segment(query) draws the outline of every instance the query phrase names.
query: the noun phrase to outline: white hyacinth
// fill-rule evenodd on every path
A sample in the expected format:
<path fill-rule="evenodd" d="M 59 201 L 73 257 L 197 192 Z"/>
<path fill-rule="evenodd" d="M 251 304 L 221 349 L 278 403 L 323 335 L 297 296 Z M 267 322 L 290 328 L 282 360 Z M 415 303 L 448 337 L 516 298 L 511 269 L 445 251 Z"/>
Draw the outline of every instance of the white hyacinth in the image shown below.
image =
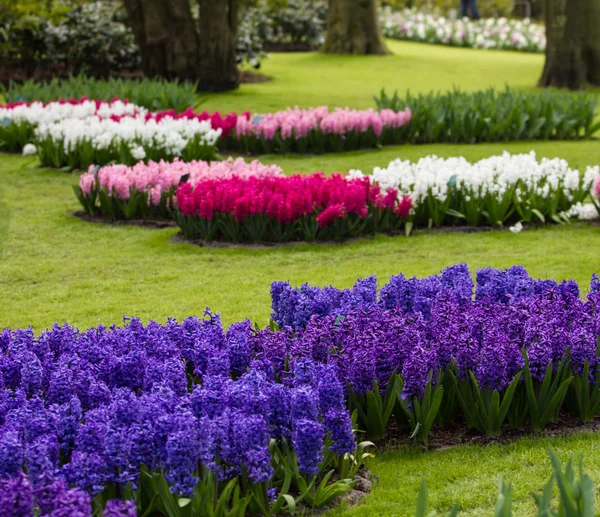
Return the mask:
<path fill-rule="evenodd" d="M 31 156 L 37 154 L 37 149 L 35 145 L 30 143 L 27 143 L 23 148 L 22 152 L 23 156 Z"/>

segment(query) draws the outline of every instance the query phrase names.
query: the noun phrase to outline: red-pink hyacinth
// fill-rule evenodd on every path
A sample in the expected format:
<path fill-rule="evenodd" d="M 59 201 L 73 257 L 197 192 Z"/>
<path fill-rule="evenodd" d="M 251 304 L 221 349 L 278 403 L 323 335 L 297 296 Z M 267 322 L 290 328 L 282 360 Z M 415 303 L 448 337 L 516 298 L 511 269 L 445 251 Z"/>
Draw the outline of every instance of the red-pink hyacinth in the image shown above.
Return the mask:
<path fill-rule="evenodd" d="M 397 205 L 397 192 L 391 189 L 383 195 L 378 187 L 372 186 L 367 178 L 348 178 L 338 174 L 326 177 L 323 173 L 315 173 L 308 175 L 296 175 L 288 177 L 254 177 L 242 178 L 235 176 L 224 179 L 209 179 L 197 182 L 195 186 L 188 184 L 180 185 L 177 192 L 176 201 L 183 215 L 211 219 L 216 212 L 223 214 L 231 213 L 237 221 L 242 221 L 249 215 L 263 214 L 285 223 L 294 221 L 305 215 L 317 215 L 322 218 L 317 219 L 320 226 L 327 226 L 334 219 L 352 213 L 362 218 L 367 216 L 370 204 L 395 211 L 402 205 L 402 214 L 406 211 L 406 203 L 410 207 L 410 198 L 403 198 L 401 205 Z"/>
<path fill-rule="evenodd" d="M 275 165 L 266 165 L 256 160 L 247 164 L 242 158 L 230 158 L 224 161 L 218 162 L 191 161 L 186 163 L 176 158 L 173 162 L 155 162 L 151 161 L 147 164 L 140 162 L 134 166 L 116 165 L 111 165 L 100 168 L 96 173 L 93 166 L 80 177 L 79 185 L 85 195 L 89 195 L 94 188 L 106 188 L 109 194 L 125 200 L 129 198 L 131 189 L 150 193 L 149 202 L 155 205 L 159 205 L 162 195 L 180 183 L 182 176 L 189 175 L 187 181 L 193 186 L 200 182 L 211 179 L 248 178 L 283 177 L 282 169 Z"/>

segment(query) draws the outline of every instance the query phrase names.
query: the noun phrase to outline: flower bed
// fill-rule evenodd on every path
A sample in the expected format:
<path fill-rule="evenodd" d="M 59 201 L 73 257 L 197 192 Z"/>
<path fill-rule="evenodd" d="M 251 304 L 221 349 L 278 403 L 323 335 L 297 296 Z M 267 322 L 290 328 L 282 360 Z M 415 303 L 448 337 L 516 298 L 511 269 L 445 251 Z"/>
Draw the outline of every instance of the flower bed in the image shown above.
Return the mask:
<path fill-rule="evenodd" d="M 104 165 L 113 161 L 131 165 L 141 160 L 171 159 L 180 156 L 187 160 L 198 159 L 211 159 L 215 156 L 217 139 L 221 136 L 226 137 L 235 126 L 238 116 L 234 113 L 224 116 L 218 112 L 211 114 L 205 111 L 196 115 L 190 107 L 179 114 L 173 110 L 150 112 L 139 106 L 116 99 L 109 102 L 93 101 L 84 98 L 80 100 L 60 101 L 45 104 L 40 102 L 28 103 L 22 102 L 0 106 L 0 148 L 10 151 L 24 150 L 27 143 L 34 142 L 42 164 L 54 167 L 87 168 L 93 163 Z"/>
<path fill-rule="evenodd" d="M 376 186 L 371 186 L 368 179 L 347 179 L 337 174 L 326 178 L 321 172 L 306 176 L 298 175 L 280 178 L 238 178 L 199 181 L 195 186 L 185 182 L 178 187 L 176 198 L 177 209 L 173 213 L 175 220 L 187 238 L 207 241 L 220 240 L 231 242 L 276 243 L 298 240 L 336 240 L 379 232 L 393 232 L 402 229 L 404 220 L 410 212 L 411 201 L 409 197 L 399 198 L 397 191 L 393 189 L 383 192 Z"/>
<path fill-rule="evenodd" d="M 186 162 L 176 159 L 172 162 L 155 162 L 151 161 L 147 164 L 140 162 L 131 167 L 124 165 L 110 165 L 100 168 L 92 167 L 80 177 L 79 186 L 75 188 L 75 192 L 85 211 L 91 215 L 102 215 L 111 219 L 170 218 L 173 207 L 173 200 L 178 185 L 183 179 L 193 186 L 203 181 L 229 179 L 234 176 L 242 179 L 253 178 L 279 177 L 283 176 L 282 170 L 276 165 L 264 165 L 256 160 L 248 164 L 241 158 L 210 162 L 198 161 Z"/>
<path fill-rule="evenodd" d="M 35 128 L 41 124 L 49 124 L 68 119 L 81 119 L 93 116 L 108 118 L 114 115 L 118 116 L 125 115 L 137 115 L 142 112 L 139 107 L 133 104 L 116 99 L 109 101 L 98 101 L 90 100 L 85 97 L 79 100 L 57 101 L 47 103 L 39 102 L 17 102 L 0 105 L 0 149 L 11 152 L 20 152 L 26 144 L 33 141 Z"/>
<path fill-rule="evenodd" d="M 388 38 L 436 44 L 481 49 L 511 50 L 540 53 L 544 52 L 546 44 L 545 26 L 534 23 L 527 19 L 523 20 L 512 20 L 505 18 L 489 18 L 484 20 L 474 21 L 464 18 L 452 19 L 433 13 L 426 13 L 411 9 L 396 11 L 389 9 L 382 9 L 381 18 L 382 34 Z"/>
<path fill-rule="evenodd" d="M 292 512 L 300 502 L 317 509 L 353 488 L 365 443 L 357 449 L 351 419 L 345 405 L 343 388 L 331 366 L 299 362 L 283 377 L 274 378 L 274 366 L 268 361 L 250 361 L 252 329 L 249 321 L 237 323 L 224 333 L 219 318 L 207 312 L 205 320 L 190 318 L 179 324 L 171 319 L 164 327 L 152 322 L 146 327 L 134 318 L 124 328 L 102 326 L 80 332 L 66 325 L 35 336 L 31 330 L 6 331 L 0 335 L 2 385 L 0 411 L 0 496 L 4 508 L 19 508 L 18 516 L 51 515 L 92 515 L 117 516 L 156 515 L 182 516 L 195 515 L 267 515 Z"/>
<path fill-rule="evenodd" d="M 514 155 L 507 153 L 470 163 L 463 158 L 450 158 L 446 159 L 430 156 L 413 163 L 399 159 L 392 161 L 387 168 L 375 168 L 369 179 L 383 189 L 395 188 L 401 195 L 409 195 L 413 201 L 413 212 L 409 220 L 417 227 L 422 227 L 458 224 L 501 226 L 515 222 L 549 221 L 566 222 L 569 218 L 564 214 L 578 203 L 582 203 L 589 195 L 594 179 L 599 173 L 598 167 L 589 167 L 583 176 L 579 171 L 570 168 L 565 160 L 545 158 L 538 162 L 534 151 L 528 154 Z M 364 178 L 360 171 L 350 171 L 350 177 Z"/>
<path fill-rule="evenodd" d="M 296 108 L 269 114 L 250 116 L 248 114 L 238 117 L 236 126 L 231 138 L 223 142 L 224 148 L 237 149 L 250 154 L 295 152 L 307 153 L 340 152 L 364 148 L 403 143 L 404 127 L 409 124 L 411 117 L 410 110 L 395 112 L 391 110 L 383 110 L 379 112 L 372 110 L 355 110 L 337 108 L 331 113 L 327 106 L 317 108 L 303 109 Z"/>
<path fill-rule="evenodd" d="M 349 391 L 349 408 L 358 411 L 360 425 L 373 437 L 383 437 L 393 416 L 401 427 L 409 428 L 419 441 L 425 441 L 433 421 L 443 426 L 463 415 L 467 426 L 490 435 L 499 435 L 506 421 L 512 429 L 527 426 L 537 431 L 558 420 L 561 411 L 573 412 L 584 422 L 592 420 L 600 411 L 600 398 L 597 348 L 600 344 L 600 279 L 594 275 L 587 301 L 580 300 L 578 285 L 574 281 L 533 280 L 524 269 L 516 266 L 504 271 L 489 268 L 478 271 L 476 288 L 465 265 L 449 267 L 439 275 L 421 279 L 396 276 L 378 292 L 375 277 L 359 281 L 352 290 L 303 286 L 295 290 L 288 283 L 277 282 L 271 287 L 274 321 L 282 327 L 287 338 L 287 349 L 292 356 L 318 358 L 322 363 L 335 364 Z M 281 355 L 282 345 L 277 344 L 272 353 Z"/>

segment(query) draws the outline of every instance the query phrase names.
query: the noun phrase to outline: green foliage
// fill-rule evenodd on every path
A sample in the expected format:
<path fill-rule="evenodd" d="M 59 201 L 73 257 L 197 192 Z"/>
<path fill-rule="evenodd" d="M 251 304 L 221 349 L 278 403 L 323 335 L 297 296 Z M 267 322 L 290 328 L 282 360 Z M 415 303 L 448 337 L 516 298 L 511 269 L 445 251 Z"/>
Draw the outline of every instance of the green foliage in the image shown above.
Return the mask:
<path fill-rule="evenodd" d="M 550 449 L 550 456 L 554 472 L 550 479 L 545 486 L 541 495 L 534 495 L 538 509 L 538 517 L 595 517 L 595 493 L 593 483 L 590 477 L 583 472 L 583 462 L 580 456 L 577 475 L 575 471 L 573 457 L 569 459 L 564 472 L 559 459 L 552 449 Z M 558 486 L 559 491 L 558 504 L 558 511 L 553 511 L 552 498 L 555 482 Z"/>
<path fill-rule="evenodd" d="M 541 381 L 534 379 L 529 367 L 529 360 L 524 350 L 525 365 L 523 371 L 525 389 L 527 394 L 529 413 L 532 428 L 536 432 L 542 431 L 548 423 L 556 421 L 569 387 L 573 379 L 572 372 L 567 360 L 563 359 L 558 367 L 557 371 L 554 371 L 554 364 L 549 364 Z"/>
<path fill-rule="evenodd" d="M 599 102 L 597 95 L 589 93 L 575 93 L 551 90 L 521 91 L 507 87 L 503 92 L 490 89 L 473 93 L 467 93 L 456 90 L 446 93 L 432 93 L 413 96 L 409 91 L 403 99 L 397 91 L 391 97 L 382 89 L 379 96 L 374 98 L 378 110 L 387 109 L 398 111 L 410 108 L 412 115 L 411 123 L 404 128 L 403 140 L 412 143 L 465 143 L 498 142 L 557 139 L 561 140 L 589 138 L 600 129 L 599 125 L 594 123 L 596 110 Z"/>
<path fill-rule="evenodd" d="M 16 62 L 30 73 L 42 70 L 61 72 L 59 73 L 86 71 L 95 75 L 108 75 L 123 69 L 136 69 L 139 65 L 139 58 L 133 35 L 125 23 L 124 14 L 119 5 L 109 2 L 77 2 L 57 3 L 55 7 L 51 2 L 46 2 L 44 8 L 38 10 L 34 1 L 20 9 L 14 9 L 3 21 L 0 31 L 0 57 Z"/>
<path fill-rule="evenodd" d="M 10 81 L 8 88 L 0 86 L 0 92 L 9 103 L 22 100 L 48 102 L 60 99 L 79 99 L 85 97 L 96 100 L 110 100 L 116 97 L 146 108 L 151 111 L 172 109 L 180 113 L 189 107 L 198 105 L 196 89 L 196 84 L 187 81 L 183 82 L 171 81 L 159 78 L 126 79 L 122 78 L 97 79 L 81 74 L 64 79 L 55 78 L 48 82 L 39 82 L 31 80 L 20 83 Z"/>
<path fill-rule="evenodd" d="M 591 422 L 600 411 L 600 370 L 595 373 L 590 371 L 589 362 L 586 360 L 583 370 L 580 375 L 574 375 L 573 380 L 570 386 L 568 403 L 571 407 L 579 416 L 582 422 Z M 599 336 L 597 350 L 600 351 L 600 338 Z"/>
<path fill-rule="evenodd" d="M 393 372 L 386 386 L 385 396 L 383 396 L 379 388 L 376 380 L 373 380 L 373 391 L 369 391 L 363 396 L 357 397 L 348 383 L 347 387 L 349 398 L 349 407 L 351 412 L 356 412 L 360 424 L 360 428 L 365 430 L 370 438 L 377 440 L 382 439 L 386 436 L 390 419 L 393 414 L 402 391 L 402 381 L 399 375 L 395 372 Z"/>
<path fill-rule="evenodd" d="M 473 373 L 469 371 L 469 376 L 458 383 L 452 371 L 449 367 L 450 374 L 455 384 L 461 407 L 469 425 L 483 432 L 489 436 L 496 436 L 500 435 L 502 425 L 507 416 L 520 382 L 521 372 L 517 374 L 512 382 L 501 395 L 498 390 L 484 389 L 480 388 Z"/>

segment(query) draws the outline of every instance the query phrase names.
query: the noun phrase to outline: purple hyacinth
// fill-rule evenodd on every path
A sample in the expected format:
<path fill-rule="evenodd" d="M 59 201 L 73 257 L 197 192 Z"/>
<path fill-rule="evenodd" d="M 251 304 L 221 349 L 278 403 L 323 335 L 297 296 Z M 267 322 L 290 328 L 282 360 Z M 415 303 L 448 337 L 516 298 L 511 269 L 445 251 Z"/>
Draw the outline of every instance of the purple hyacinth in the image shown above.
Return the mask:
<path fill-rule="evenodd" d="M 323 459 L 323 444 L 325 436 L 325 431 L 323 425 L 317 422 L 310 420 L 304 419 L 295 422 L 294 430 L 292 439 L 294 450 L 296 453 L 298 461 L 298 467 L 301 472 L 310 476 L 315 475 L 319 473 L 319 464 Z"/>
<path fill-rule="evenodd" d="M 324 416 L 323 423 L 325 428 L 329 434 L 332 444 L 329 449 L 338 455 L 342 455 L 354 452 L 356 445 L 352 424 L 349 413 L 345 410 L 341 409 L 330 409 Z"/>
<path fill-rule="evenodd" d="M 109 500 L 106 504 L 103 514 L 103 517 L 137 517 L 137 512 L 136 507 L 134 502 L 130 500 L 125 501 L 119 500 Z"/>
<path fill-rule="evenodd" d="M 16 476 L 0 479 L 0 515 L 3 517 L 32 517 L 34 514 L 34 504 L 33 491 L 29 482 L 23 473 L 19 472 Z"/>
<path fill-rule="evenodd" d="M 233 373 L 240 375 L 244 373 L 250 365 L 251 357 L 251 352 L 249 344 L 252 331 L 252 324 L 247 318 L 245 321 L 232 324 L 226 335 L 226 340 L 229 351 L 230 368 Z"/>

